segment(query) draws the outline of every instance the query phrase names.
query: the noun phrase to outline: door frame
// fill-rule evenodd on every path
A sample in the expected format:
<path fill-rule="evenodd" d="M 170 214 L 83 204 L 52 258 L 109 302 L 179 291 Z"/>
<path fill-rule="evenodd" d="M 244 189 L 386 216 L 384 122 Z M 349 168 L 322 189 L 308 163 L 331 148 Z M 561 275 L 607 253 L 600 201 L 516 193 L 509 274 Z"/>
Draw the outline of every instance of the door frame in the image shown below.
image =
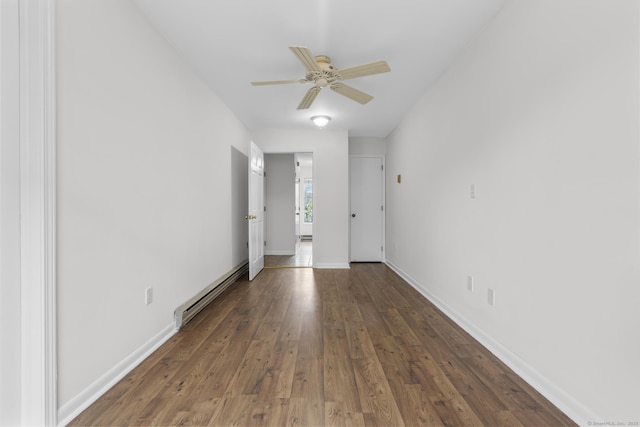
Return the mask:
<path fill-rule="evenodd" d="M 24 293 L 22 300 L 23 341 L 22 394 L 22 420 L 24 424 L 46 424 L 57 423 L 57 366 L 56 261 L 56 89 L 55 66 L 55 0 L 20 0 L 20 46 L 21 68 L 20 97 L 21 195 L 22 235 L 21 288 Z"/>
<path fill-rule="evenodd" d="M 365 154 L 360 154 L 356 155 L 349 155 L 349 199 L 349 213 L 351 214 L 352 207 L 351 206 L 351 158 L 379 158 L 383 169 L 382 174 L 381 197 L 383 205 L 382 215 L 381 236 L 382 247 L 381 260 L 382 263 L 386 263 L 386 185 L 386 172 L 385 155 Z M 351 221 L 349 221 L 349 260 L 351 263 L 351 251 L 352 247 L 351 236 Z"/>
<path fill-rule="evenodd" d="M 264 150 L 264 155 L 275 154 L 293 154 L 295 159 L 295 154 L 307 154 L 311 155 L 312 159 L 312 177 L 314 178 L 313 197 L 312 197 L 314 209 L 314 224 L 316 219 L 316 214 L 315 207 L 317 206 L 316 201 L 316 183 L 315 178 L 316 174 L 315 167 L 315 155 L 313 150 L 291 150 L 287 149 L 281 150 L 270 150 L 266 149 L 268 150 Z M 316 245 L 315 235 L 311 242 L 312 252 L 315 255 Z M 312 268 L 316 268 L 316 258 L 314 255 L 312 258 Z M 315 232 L 315 226 L 314 228 L 314 234 Z M 266 161 L 265 166 L 266 168 Z"/>
<path fill-rule="evenodd" d="M 18 282 L 0 285 L 20 288 L 19 346 L 21 359 L 19 401 L 20 423 L 26 425 L 57 425 L 57 358 L 56 285 L 56 121 L 55 32 L 55 0 L 16 0 L 17 3 L 3 3 L 1 13 L 9 13 L 8 19 L 18 23 L 19 40 L 17 40 L 19 60 L 18 83 L 19 91 L 17 108 L 19 120 L 19 170 L 7 184 L 19 192 L 20 228 L 19 246 L 9 254 L 2 254 L 2 263 L 19 255 L 20 275 Z M 3 146 L 12 141 L 0 141 Z"/>

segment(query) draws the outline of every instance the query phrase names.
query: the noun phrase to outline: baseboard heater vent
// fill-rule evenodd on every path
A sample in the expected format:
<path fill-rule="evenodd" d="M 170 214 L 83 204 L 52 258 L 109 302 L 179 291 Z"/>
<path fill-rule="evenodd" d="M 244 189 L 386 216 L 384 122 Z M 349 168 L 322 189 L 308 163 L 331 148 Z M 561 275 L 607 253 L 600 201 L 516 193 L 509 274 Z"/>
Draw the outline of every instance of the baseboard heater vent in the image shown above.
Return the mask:
<path fill-rule="evenodd" d="M 180 329 L 197 314 L 231 285 L 237 281 L 241 276 L 248 272 L 249 267 L 248 260 L 237 266 L 217 280 L 208 286 L 192 298 L 177 308 L 174 312 L 175 321 L 176 325 L 176 329 Z"/>

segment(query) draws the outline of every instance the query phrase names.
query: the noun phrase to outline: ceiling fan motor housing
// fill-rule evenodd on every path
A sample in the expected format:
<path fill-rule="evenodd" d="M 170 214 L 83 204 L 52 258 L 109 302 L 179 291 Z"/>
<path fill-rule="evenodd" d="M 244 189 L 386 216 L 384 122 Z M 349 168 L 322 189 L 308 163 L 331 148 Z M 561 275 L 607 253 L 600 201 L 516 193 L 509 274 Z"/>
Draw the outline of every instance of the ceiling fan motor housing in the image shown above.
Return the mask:
<path fill-rule="evenodd" d="M 315 56 L 315 59 L 318 64 L 319 68 L 326 71 L 334 71 L 335 67 L 330 63 L 330 57 L 322 55 L 317 55 L 319 56 Z"/>
<path fill-rule="evenodd" d="M 334 82 L 335 80 L 340 79 L 340 77 L 335 67 L 330 63 L 330 57 L 322 55 L 319 55 L 314 58 L 318 66 L 321 71 L 313 71 L 309 72 L 306 76 L 306 81 L 314 82 L 316 86 L 321 88 L 326 86 Z"/>

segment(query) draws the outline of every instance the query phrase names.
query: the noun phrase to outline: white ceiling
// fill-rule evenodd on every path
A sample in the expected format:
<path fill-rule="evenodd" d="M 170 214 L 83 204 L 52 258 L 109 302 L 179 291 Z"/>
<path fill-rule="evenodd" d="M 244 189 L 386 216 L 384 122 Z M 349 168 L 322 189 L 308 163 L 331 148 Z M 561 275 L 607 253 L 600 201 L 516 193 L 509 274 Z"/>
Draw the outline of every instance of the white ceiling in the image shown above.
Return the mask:
<path fill-rule="evenodd" d="M 387 136 L 416 101 L 443 72 L 457 55 L 498 12 L 506 0 L 135 0 L 141 10 L 251 131 L 278 129 L 312 129 L 311 116 L 319 114 L 331 115 L 332 120 L 326 129 L 348 130 L 350 136 Z M 350 80 L 349 85 L 373 95 L 374 99 L 366 105 L 361 105 L 326 88 L 319 95 L 309 110 L 297 110 L 297 105 L 310 86 L 298 84 L 253 87 L 250 81 L 304 78 L 304 68 L 287 47 L 292 46 L 307 46 L 314 55 L 329 55 L 333 65 L 340 69 L 381 60 L 388 62 L 392 72 Z"/>

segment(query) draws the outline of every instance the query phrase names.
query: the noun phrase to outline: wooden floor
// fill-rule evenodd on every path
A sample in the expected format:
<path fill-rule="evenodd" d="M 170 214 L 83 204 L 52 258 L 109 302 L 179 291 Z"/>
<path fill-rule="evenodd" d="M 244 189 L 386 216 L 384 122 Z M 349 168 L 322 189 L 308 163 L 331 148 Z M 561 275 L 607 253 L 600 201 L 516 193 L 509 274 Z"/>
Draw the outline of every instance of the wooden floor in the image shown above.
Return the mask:
<path fill-rule="evenodd" d="M 446 317 L 383 264 L 353 264 L 351 270 L 265 269 L 252 283 L 242 279 L 210 305 L 182 330 L 73 421 L 70 425 L 119 425 L 322 426 L 373 425 L 377 426 L 498 425 L 566 426 L 574 423 Z"/>
<path fill-rule="evenodd" d="M 264 264 L 265 268 L 295 267 L 312 267 L 312 241 L 304 241 L 300 243 L 295 255 L 265 255 L 264 260 Z"/>

